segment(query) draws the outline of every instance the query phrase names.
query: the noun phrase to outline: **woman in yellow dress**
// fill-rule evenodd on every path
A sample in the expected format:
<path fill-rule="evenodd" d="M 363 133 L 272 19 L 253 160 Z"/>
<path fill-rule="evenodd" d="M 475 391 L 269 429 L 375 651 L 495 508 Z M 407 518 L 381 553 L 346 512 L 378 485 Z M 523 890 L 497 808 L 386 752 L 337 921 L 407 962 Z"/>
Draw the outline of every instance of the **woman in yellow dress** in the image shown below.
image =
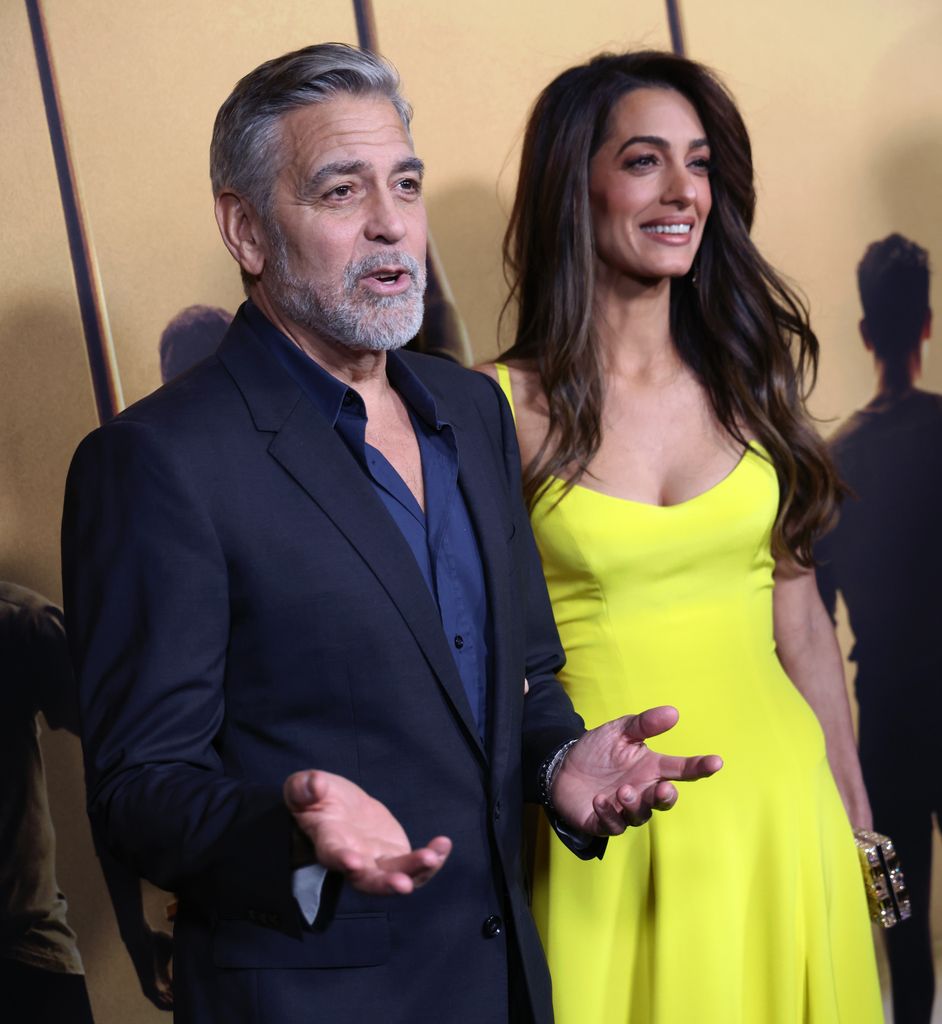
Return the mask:
<path fill-rule="evenodd" d="M 815 587 L 811 551 L 815 537 L 833 518 L 840 485 L 804 409 L 805 383 L 815 375 L 818 347 L 801 303 L 757 252 L 749 236 L 755 202 L 749 137 L 731 97 L 707 68 L 669 54 L 645 52 L 600 58 L 561 74 L 540 96 L 529 120 L 505 252 L 518 318 L 515 341 L 502 362 L 483 369 L 498 379 L 514 409 L 524 465 L 525 490 L 567 661 L 562 680 L 589 728 L 616 716 L 627 706 L 676 705 L 681 722 L 660 740 L 661 750 L 717 749 L 726 766 L 708 786 L 684 793 L 676 809 L 610 844 L 602 861 L 577 861 L 547 829 L 540 838 L 534 884 L 534 910 L 550 963 L 558 1024 L 820 1024 L 882 1021 L 871 930 L 850 826 L 870 827 L 837 644 Z"/>

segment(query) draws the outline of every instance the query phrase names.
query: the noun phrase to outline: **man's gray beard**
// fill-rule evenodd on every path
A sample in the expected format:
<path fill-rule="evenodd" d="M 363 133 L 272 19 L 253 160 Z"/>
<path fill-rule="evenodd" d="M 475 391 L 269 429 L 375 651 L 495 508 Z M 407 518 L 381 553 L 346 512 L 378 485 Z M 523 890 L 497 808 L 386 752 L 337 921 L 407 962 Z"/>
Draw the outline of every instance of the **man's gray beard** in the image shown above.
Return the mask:
<path fill-rule="evenodd" d="M 322 338 L 355 350 L 388 351 L 403 347 L 419 332 L 423 317 L 423 299 L 426 283 L 425 269 L 411 256 L 398 250 L 375 254 L 346 265 L 342 288 L 329 291 L 318 289 L 314 283 L 298 277 L 292 270 L 284 236 L 275 225 L 268 229 L 272 245 L 271 277 L 267 284 L 272 302 L 282 316 Z M 378 296 L 364 289 L 358 293 L 359 282 L 362 277 L 390 264 L 402 266 L 411 276 L 411 286 L 405 293 L 392 296 Z"/>

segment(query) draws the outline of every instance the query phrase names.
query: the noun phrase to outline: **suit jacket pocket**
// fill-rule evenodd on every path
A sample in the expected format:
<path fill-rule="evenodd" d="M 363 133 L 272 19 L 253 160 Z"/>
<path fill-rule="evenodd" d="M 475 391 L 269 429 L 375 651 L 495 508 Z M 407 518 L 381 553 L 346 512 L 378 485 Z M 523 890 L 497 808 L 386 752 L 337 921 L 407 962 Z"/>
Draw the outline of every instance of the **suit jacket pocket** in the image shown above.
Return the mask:
<path fill-rule="evenodd" d="M 304 930 L 299 938 L 245 921 L 226 920 L 218 922 L 213 935 L 213 961 L 220 968 L 287 969 L 366 967 L 386 963 L 390 954 L 390 940 L 388 918 L 386 913 L 365 913 L 361 914 L 337 915 L 325 930 Z"/>

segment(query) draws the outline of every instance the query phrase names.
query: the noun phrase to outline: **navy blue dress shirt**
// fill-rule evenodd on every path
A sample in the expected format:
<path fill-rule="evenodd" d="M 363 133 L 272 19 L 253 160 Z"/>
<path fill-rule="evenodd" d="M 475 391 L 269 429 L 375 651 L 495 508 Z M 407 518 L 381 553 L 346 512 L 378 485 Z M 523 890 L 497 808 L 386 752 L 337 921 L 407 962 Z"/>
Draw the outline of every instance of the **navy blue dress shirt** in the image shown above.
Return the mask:
<path fill-rule="evenodd" d="M 438 606 L 443 626 L 482 741 L 486 734 L 490 626 L 483 568 L 477 540 L 458 482 L 459 453 L 452 425 L 439 420 L 433 396 L 394 351 L 387 354 L 387 378 L 406 405 L 420 449 L 426 504 L 424 513 L 409 488 L 380 451 L 365 442 L 367 415 L 363 400 L 355 390 L 327 372 L 268 321 L 250 300 L 243 310 L 253 329 L 300 386 L 307 397 L 333 427 L 367 475 L 383 505 L 401 531 Z"/>

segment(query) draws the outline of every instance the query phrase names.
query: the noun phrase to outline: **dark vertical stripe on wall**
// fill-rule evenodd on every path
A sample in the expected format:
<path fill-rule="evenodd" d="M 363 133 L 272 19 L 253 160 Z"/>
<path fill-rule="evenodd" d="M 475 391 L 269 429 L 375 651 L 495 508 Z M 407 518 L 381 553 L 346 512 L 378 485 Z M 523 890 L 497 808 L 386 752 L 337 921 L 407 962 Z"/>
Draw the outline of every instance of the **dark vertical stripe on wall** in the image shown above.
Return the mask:
<path fill-rule="evenodd" d="M 368 50 L 378 54 L 377 36 L 371 0 L 353 0 L 353 4 L 359 45 L 361 49 Z"/>
<path fill-rule="evenodd" d="M 417 340 L 424 342 L 421 347 L 423 351 L 434 351 L 448 355 L 464 365 L 470 365 L 473 355 L 465 326 L 456 307 L 444 268 L 432 238 L 429 233 L 426 262 L 427 278 L 425 301 L 425 316 L 422 331 Z M 361 49 L 380 54 L 372 0 L 353 0 L 358 43 Z"/>
<path fill-rule="evenodd" d="M 666 0 L 666 5 L 671 41 L 672 51 L 679 56 L 686 56 L 686 52 L 683 33 L 681 17 L 679 6 L 679 0 Z"/>
<path fill-rule="evenodd" d="M 58 181 L 86 347 L 99 421 L 104 422 L 112 417 L 124 406 L 97 267 L 85 225 L 59 99 L 55 76 L 49 52 L 48 39 L 39 0 L 25 0 L 31 31 Z"/>

